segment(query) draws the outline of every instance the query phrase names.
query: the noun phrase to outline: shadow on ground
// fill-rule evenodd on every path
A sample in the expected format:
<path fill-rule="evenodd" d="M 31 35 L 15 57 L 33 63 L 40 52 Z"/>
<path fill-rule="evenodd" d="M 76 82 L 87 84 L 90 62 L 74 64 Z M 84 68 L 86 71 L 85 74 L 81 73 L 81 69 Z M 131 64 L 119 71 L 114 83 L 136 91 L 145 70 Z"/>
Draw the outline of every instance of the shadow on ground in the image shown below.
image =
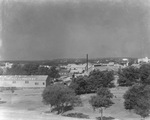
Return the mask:
<path fill-rule="evenodd" d="M 63 113 L 69 111 L 73 109 L 73 107 L 71 106 L 65 106 L 63 109 Z M 51 112 L 55 112 L 60 110 L 61 109 L 63 108 L 61 107 L 56 107 L 52 109 Z"/>
<path fill-rule="evenodd" d="M 110 117 L 105 117 L 104 115 L 103 120 L 114 120 L 116 118 Z M 98 117 L 95 119 L 100 120 L 101 120 L 101 117 Z"/>
<path fill-rule="evenodd" d="M 82 113 L 70 113 L 66 115 L 62 115 L 64 116 L 77 118 L 82 118 L 89 119 L 89 116 Z"/>
<path fill-rule="evenodd" d="M 0 104 L 6 103 L 6 101 L 0 101 Z"/>

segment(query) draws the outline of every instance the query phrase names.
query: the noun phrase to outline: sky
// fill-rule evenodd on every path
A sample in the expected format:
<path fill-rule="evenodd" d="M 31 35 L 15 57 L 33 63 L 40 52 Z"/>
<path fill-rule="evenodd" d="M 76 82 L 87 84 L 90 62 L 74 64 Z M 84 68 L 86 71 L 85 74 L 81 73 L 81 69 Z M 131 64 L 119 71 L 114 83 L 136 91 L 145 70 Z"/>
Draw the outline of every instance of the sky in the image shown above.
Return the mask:
<path fill-rule="evenodd" d="M 89 58 L 110 57 L 138 57 L 138 58 L 147 56 L 150 57 L 150 15 L 149 6 L 140 0 L 136 0 L 131 2 L 126 0 L 91 0 L 93 1 L 87 0 L 38 0 L 41 2 L 35 2 L 35 0 L 25 0 L 21 1 L 17 0 L 8 0 L 8 2 L 1 3 L 1 9 L 3 10 L 1 13 L 1 28 L 2 28 L 0 36 L 0 55 L 2 60 L 47 60 L 59 58 L 83 58 L 88 52 Z"/>

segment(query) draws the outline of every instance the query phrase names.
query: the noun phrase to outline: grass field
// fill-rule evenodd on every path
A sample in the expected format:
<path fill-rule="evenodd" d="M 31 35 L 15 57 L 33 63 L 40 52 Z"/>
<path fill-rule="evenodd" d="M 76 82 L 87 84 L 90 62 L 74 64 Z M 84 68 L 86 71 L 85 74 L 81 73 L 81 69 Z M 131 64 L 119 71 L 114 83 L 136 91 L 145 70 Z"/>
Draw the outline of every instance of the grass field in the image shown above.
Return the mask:
<path fill-rule="evenodd" d="M 1 102 L 2 101 L 7 102 L 5 103 L 1 103 L 0 106 L 0 120 L 61 120 L 68 120 L 73 119 L 71 120 L 76 120 L 78 119 L 66 117 L 62 117 L 61 115 L 55 115 L 55 113 L 47 113 L 45 112 L 49 111 L 49 106 L 47 106 L 42 103 L 42 99 L 41 95 L 42 93 L 42 89 L 25 89 L 23 90 L 16 90 L 12 95 L 11 91 L 4 91 L 0 93 Z M 109 108 L 107 108 L 104 112 L 104 116 L 116 118 L 120 120 L 140 120 L 140 116 L 136 115 L 133 111 L 130 112 L 124 109 L 123 102 L 124 101 L 122 97 L 122 96 L 127 89 L 128 88 L 114 88 L 110 91 L 117 97 L 113 98 L 113 101 L 115 104 Z M 91 96 L 95 94 L 87 94 L 85 95 L 81 95 L 82 103 L 83 101 L 83 106 L 79 107 L 75 107 L 74 109 L 63 114 L 74 113 L 82 113 L 87 115 L 91 118 L 89 119 L 96 119 L 96 117 L 100 117 L 100 115 L 97 110 L 94 112 L 92 108 L 89 104 L 88 102 Z M 145 119 L 148 120 L 150 120 L 150 118 Z"/>

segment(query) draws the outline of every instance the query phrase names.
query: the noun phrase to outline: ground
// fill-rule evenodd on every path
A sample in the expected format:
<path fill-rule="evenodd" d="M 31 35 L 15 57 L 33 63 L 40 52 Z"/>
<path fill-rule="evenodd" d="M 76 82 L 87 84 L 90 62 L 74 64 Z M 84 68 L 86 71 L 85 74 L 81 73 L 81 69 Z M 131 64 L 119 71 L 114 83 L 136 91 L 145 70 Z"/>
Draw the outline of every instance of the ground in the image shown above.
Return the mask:
<path fill-rule="evenodd" d="M 43 90 L 41 89 L 25 89 L 23 90 L 17 90 L 13 93 L 12 94 L 9 90 L 1 92 L 0 95 L 1 101 L 6 101 L 6 103 L 1 103 L 0 106 L 0 120 L 61 120 L 77 120 L 76 118 L 62 117 L 61 115 L 57 115 L 54 113 L 45 113 L 49 111 L 49 106 L 43 104 L 41 95 Z M 109 116 L 121 120 L 140 120 L 140 116 L 136 115 L 133 111 L 130 112 L 124 109 L 122 96 L 127 89 L 128 88 L 118 88 L 120 87 L 111 89 L 111 91 L 116 97 L 113 98 L 114 105 L 104 110 L 104 116 L 109 117 Z M 92 108 L 89 104 L 88 102 L 91 96 L 95 94 L 87 94 L 85 95 L 81 95 L 82 103 L 83 101 L 83 106 L 79 107 L 75 107 L 74 110 L 69 111 L 64 114 L 79 112 L 77 113 L 83 113 L 89 116 L 91 120 L 95 120 L 96 117 L 100 117 L 100 115 L 97 110 L 94 112 Z M 145 119 L 148 120 L 150 120 L 150 118 Z"/>

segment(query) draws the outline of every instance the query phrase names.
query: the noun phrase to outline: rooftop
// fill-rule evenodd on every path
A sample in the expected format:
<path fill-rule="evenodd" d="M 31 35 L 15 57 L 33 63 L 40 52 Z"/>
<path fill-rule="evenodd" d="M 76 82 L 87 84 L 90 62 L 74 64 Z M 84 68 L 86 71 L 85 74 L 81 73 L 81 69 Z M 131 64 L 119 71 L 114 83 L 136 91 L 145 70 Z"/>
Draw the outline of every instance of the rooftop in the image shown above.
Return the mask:
<path fill-rule="evenodd" d="M 0 80 L 16 80 L 20 81 L 27 80 L 32 80 L 45 81 L 48 76 L 46 75 L 1 75 L 0 78 Z"/>

